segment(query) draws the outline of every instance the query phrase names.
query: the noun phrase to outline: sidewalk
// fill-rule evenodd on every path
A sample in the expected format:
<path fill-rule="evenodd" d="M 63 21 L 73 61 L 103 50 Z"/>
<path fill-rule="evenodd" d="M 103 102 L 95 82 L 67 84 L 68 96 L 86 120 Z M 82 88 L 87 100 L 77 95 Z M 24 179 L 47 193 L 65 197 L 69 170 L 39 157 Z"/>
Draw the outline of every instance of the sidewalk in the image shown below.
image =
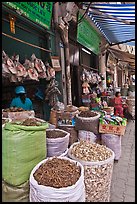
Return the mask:
<path fill-rule="evenodd" d="M 122 138 L 122 152 L 121 157 L 118 162 L 119 163 L 114 163 L 113 176 L 112 175 L 111 193 L 110 202 L 135 202 L 135 121 L 131 121 L 133 120 L 129 121 L 127 125 L 125 134 Z"/>

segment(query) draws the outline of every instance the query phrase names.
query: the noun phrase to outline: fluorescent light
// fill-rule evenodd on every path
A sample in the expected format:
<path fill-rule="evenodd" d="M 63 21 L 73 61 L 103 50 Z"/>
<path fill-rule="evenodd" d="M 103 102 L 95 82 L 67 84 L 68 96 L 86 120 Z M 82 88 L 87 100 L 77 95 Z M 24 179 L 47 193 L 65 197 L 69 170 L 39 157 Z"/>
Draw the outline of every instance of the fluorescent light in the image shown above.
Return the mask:
<path fill-rule="evenodd" d="M 92 53 L 86 50 L 87 49 L 82 48 L 82 51 L 87 52 L 85 53 L 90 54 Z"/>

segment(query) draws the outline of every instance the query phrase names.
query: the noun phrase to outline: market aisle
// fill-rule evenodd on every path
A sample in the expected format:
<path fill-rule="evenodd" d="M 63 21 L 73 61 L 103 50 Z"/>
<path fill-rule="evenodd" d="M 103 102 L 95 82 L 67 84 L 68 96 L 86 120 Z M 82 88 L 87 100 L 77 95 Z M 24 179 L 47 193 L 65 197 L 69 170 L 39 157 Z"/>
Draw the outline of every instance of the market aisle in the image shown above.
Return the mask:
<path fill-rule="evenodd" d="M 126 128 L 126 132 L 124 136 L 122 138 L 122 153 L 118 163 L 114 163 L 114 167 L 112 179 L 111 189 L 111 193 L 110 202 L 135 202 L 135 122 L 133 121 L 129 121 Z"/>

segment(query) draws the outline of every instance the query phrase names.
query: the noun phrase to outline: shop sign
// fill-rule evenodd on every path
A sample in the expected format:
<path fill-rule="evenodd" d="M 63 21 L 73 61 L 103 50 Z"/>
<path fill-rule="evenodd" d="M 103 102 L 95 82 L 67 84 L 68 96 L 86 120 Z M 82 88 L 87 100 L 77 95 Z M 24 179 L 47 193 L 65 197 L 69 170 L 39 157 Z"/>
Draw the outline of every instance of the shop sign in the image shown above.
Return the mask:
<path fill-rule="evenodd" d="M 55 71 L 61 71 L 61 68 L 59 60 L 59 56 L 51 56 L 52 67 L 53 67 Z"/>
<path fill-rule="evenodd" d="M 84 46 L 97 55 L 98 55 L 100 51 L 99 48 L 101 40 L 99 35 L 96 31 L 90 24 L 87 19 L 83 18 L 81 22 L 78 24 L 77 31 L 77 41 Z M 78 19 L 81 19 L 82 16 L 83 15 L 79 13 Z"/>
<path fill-rule="evenodd" d="M 50 28 L 52 13 L 53 2 L 4 2 L 2 3 L 14 9 L 21 15 L 23 15 L 34 22 L 35 22 L 40 25 L 48 29 L 50 29 Z"/>

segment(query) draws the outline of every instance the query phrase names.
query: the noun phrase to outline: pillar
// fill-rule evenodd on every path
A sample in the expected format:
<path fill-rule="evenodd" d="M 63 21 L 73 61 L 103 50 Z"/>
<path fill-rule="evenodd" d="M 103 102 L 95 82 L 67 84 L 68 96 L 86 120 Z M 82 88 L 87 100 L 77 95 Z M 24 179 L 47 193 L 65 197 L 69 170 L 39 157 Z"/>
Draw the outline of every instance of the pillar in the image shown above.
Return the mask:
<path fill-rule="evenodd" d="M 100 56 L 100 70 L 99 70 L 102 75 L 103 75 L 104 79 L 102 82 L 102 86 L 105 90 L 106 88 L 106 54 L 102 53 Z"/>

